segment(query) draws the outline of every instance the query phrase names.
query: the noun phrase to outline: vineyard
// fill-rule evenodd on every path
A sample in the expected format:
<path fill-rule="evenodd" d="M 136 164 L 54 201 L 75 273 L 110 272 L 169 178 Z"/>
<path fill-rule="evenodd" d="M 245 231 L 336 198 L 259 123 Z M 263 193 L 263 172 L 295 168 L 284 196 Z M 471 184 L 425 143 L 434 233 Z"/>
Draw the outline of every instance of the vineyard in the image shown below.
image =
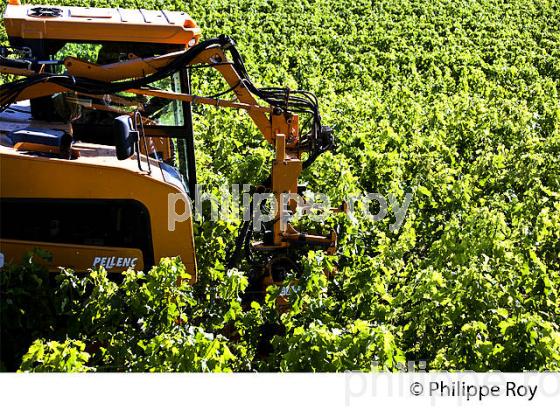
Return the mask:
<path fill-rule="evenodd" d="M 413 196 L 400 228 L 393 231 L 394 213 L 379 221 L 333 214 L 324 225 L 302 220 L 316 231 L 335 227 L 341 232 L 336 256 L 312 249 L 302 257 L 302 273 L 288 298 L 290 309 L 277 309 L 278 287 L 270 287 L 264 302 L 242 307 L 241 299 L 248 285 L 245 273 L 250 267 L 246 262 L 233 269 L 225 269 L 241 220 L 211 221 L 209 215 L 194 221 L 199 280 L 191 287 L 184 267 L 176 258 L 165 259 L 149 272 L 125 271 L 122 281 L 112 281 L 103 269 L 84 275 L 64 269 L 54 277 L 28 259 L 20 265 L 4 267 L 0 276 L 2 370 L 41 371 L 254 371 L 319 372 L 399 370 L 409 361 L 424 362 L 428 370 L 560 370 L 560 30 L 560 4 L 551 0 L 370 0 L 329 0 L 286 2 L 278 0 L 88 1 L 91 6 L 184 10 L 201 26 L 204 39 L 226 33 L 235 40 L 253 80 L 260 85 L 307 89 L 317 94 L 325 124 L 335 125 L 336 148 L 320 156 L 302 176 L 310 191 L 326 194 L 335 205 L 352 195 L 371 193 L 394 196 L 400 204 L 408 193 Z M 213 193 L 230 184 L 257 184 L 268 176 L 272 152 L 243 112 L 194 106 L 198 181 Z M 193 73 L 194 93 L 207 96 L 226 88 L 211 71 Z M 50 0 L 49 4 L 80 4 L 84 2 Z M 0 32 L 0 45 L 6 42 L 5 32 Z M 335 272 L 330 279 L 323 272 Z"/>

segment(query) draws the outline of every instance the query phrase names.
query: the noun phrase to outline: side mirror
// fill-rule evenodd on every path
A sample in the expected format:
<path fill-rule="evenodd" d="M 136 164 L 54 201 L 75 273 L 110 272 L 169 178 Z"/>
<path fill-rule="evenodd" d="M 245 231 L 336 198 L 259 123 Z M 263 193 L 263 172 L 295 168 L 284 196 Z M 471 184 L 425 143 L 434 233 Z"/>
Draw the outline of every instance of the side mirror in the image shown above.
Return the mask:
<path fill-rule="evenodd" d="M 129 158 L 135 153 L 135 147 L 139 140 L 139 132 L 134 129 L 133 123 L 131 117 L 127 115 L 123 115 L 114 119 L 113 128 L 113 133 L 116 150 L 116 155 L 119 160 L 124 160 Z"/>

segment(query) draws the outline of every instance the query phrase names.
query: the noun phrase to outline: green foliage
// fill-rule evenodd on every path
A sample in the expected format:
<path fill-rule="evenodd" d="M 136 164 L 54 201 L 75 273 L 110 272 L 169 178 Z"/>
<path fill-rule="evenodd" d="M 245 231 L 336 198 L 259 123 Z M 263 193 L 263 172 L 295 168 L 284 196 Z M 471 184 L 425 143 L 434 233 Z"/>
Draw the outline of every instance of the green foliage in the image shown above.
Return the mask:
<path fill-rule="evenodd" d="M 234 270 L 217 276 L 221 279 L 205 296 L 214 299 L 214 303 L 207 305 L 207 301 L 197 299 L 193 288 L 188 282 L 189 276 L 184 267 L 177 259 L 164 259 L 148 273 L 127 270 L 118 281 L 111 280 L 103 269 L 80 276 L 69 270 L 63 270 L 50 284 L 39 287 L 32 281 L 4 281 L 4 287 L 12 293 L 28 295 L 33 291 L 42 290 L 33 297 L 20 297 L 9 301 L 2 296 L 2 306 L 6 311 L 2 316 L 3 347 L 17 347 L 24 350 L 15 352 L 20 358 L 33 338 L 39 336 L 62 340 L 37 340 L 23 357 L 22 371 L 163 371 L 227 371 L 242 367 L 250 352 L 244 346 L 245 340 L 239 340 L 239 347 L 228 345 L 228 339 L 217 332 L 239 320 L 241 333 L 251 326 L 253 314 L 241 312 L 239 295 L 247 285 L 247 279 Z M 11 323 L 15 316 L 20 321 L 35 320 L 19 331 L 25 338 L 15 340 L 10 336 L 19 323 Z M 9 277 L 9 272 L 16 271 L 23 277 L 31 277 L 28 265 L 1 270 L 3 278 Z M 18 317 L 11 314 L 13 304 L 20 310 Z M 33 265 L 36 272 L 48 275 L 42 268 Z M 11 351 L 2 350 L 2 356 L 7 358 Z M 235 353 L 243 351 L 243 358 L 239 359 Z M 65 323 L 56 320 L 64 316 Z M 41 309 L 46 310 L 37 316 Z"/>
<path fill-rule="evenodd" d="M 59 308 L 59 298 L 50 287 L 53 281 L 49 274 L 41 265 L 41 260 L 51 257 L 44 252 L 38 250 L 26 256 L 20 265 L 6 266 L 0 270 L 0 343 L 1 354 L 0 361 L 0 370 L 13 369 L 18 367 L 22 356 L 34 339 L 41 337 L 56 337 L 61 335 L 57 333 L 57 329 L 64 327 L 65 321 L 64 314 Z"/>
<path fill-rule="evenodd" d="M 44 340 L 38 338 L 30 347 L 28 352 L 24 355 L 20 370 L 24 372 L 32 371 L 35 372 L 88 372 L 95 371 L 95 369 L 86 365 L 90 357 L 88 353 L 84 351 L 85 345 L 82 341 L 67 340 L 61 343 L 54 341 L 45 342 Z"/>
<path fill-rule="evenodd" d="M 16 347 L 18 358 L 35 338 L 53 339 L 79 352 L 73 341 L 84 342 L 89 356 L 83 365 L 100 370 L 155 371 L 179 370 L 200 371 L 327 371 L 393 369 L 404 360 L 426 360 L 430 370 L 560 370 L 560 31 L 560 10 L 556 2 L 543 0 L 485 1 L 410 0 L 304 1 L 288 3 L 277 0 L 204 0 L 193 2 L 145 0 L 142 7 L 188 11 L 200 25 L 206 38 L 226 33 L 236 40 L 255 83 L 308 89 L 318 94 L 324 123 L 336 125 L 337 149 L 320 157 L 304 176 L 310 190 L 328 194 L 334 202 L 357 192 L 377 192 L 402 198 L 407 191 L 415 194 L 403 224 L 397 232 L 389 231 L 391 220 L 351 222 L 337 216 L 328 223 L 343 227 L 337 255 L 331 258 L 314 251 L 303 259 L 304 273 L 290 293 L 291 310 L 281 314 L 275 307 L 275 295 L 282 289 L 271 289 L 267 302 L 243 311 L 239 298 L 247 284 L 242 272 L 222 268 L 239 221 L 198 221 L 195 229 L 201 281 L 193 287 L 174 281 L 184 272 L 178 263 L 168 259 L 148 273 L 127 272 L 119 284 L 110 282 L 102 271 L 83 277 L 65 271 L 58 277 L 51 306 L 37 308 L 39 316 L 32 315 L 30 301 L 49 300 L 43 287 L 33 286 L 36 269 L 24 264 L 25 276 L 2 283 L 2 292 L 27 289 L 12 306 L 2 294 L 2 330 L 8 316 L 34 334 Z M 194 118 L 200 181 L 213 191 L 222 184 L 259 182 L 267 176 L 271 153 L 244 114 L 197 106 Z M 196 93 L 204 96 L 228 87 L 214 75 L 197 71 L 193 80 Z M 93 1 L 89 5 L 137 7 L 137 1 Z M 263 334 L 274 334 L 266 355 L 262 355 Z M 339 272 L 328 282 L 322 272 L 335 266 Z M 84 2 L 52 0 L 52 4 L 79 4 Z M 63 324 L 69 334 L 58 334 Z"/>

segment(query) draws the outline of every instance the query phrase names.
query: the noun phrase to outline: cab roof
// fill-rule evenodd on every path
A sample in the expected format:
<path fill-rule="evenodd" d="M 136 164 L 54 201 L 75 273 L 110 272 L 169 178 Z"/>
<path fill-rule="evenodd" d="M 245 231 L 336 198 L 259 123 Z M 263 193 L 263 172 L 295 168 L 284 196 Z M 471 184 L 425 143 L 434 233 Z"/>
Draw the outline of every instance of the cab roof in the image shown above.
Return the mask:
<path fill-rule="evenodd" d="M 100 43 L 109 42 L 132 42 L 150 44 L 164 44 L 187 48 L 197 43 L 200 36 L 200 29 L 194 20 L 185 12 L 175 12 L 160 10 L 76 7 L 8 4 L 4 16 L 4 23 L 10 42 L 14 45 L 20 45 L 29 40 Z"/>

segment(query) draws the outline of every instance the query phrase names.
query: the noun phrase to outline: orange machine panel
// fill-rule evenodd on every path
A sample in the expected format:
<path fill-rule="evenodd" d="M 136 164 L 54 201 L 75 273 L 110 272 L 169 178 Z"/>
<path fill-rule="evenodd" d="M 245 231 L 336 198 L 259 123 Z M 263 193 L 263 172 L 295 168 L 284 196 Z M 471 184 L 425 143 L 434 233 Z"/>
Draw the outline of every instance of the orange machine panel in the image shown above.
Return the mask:
<path fill-rule="evenodd" d="M 139 9 L 133 10 L 116 8 L 112 9 L 104 8 L 25 5 L 14 5 L 8 4 L 4 16 L 4 24 L 9 37 L 29 39 L 53 39 L 79 42 L 84 41 L 91 41 L 134 42 L 164 44 L 174 44 L 186 47 L 196 44 L 200 36 L 200 29 L 191 17 L 183 12 L 158 11 Z"/>
<path fill-rule="evenodd" d="M 82 273 L 88 269 L 92 269 L 102 266 L 109 272 L 119 273 L 130 268 L 140 270 L 144 269 L 142 253 L 139 249 L 123 248 L 100 247 L 39 242 L 22 241 L 5 239 L 0 239 L 0 252 L 10 259 L 5 259 L 5 263 L 19 263 L 26 253 L 33 249 L 37 248 L 49 251 L 52 255 L 52 260 L 46 263 L 48 267 L 51 271 L 58 271 L 60 267 L 69 268 Z"/>
<path fill-rule="evenodd" d="M 119 199 L 133 199 L 142 203 L 149 212 L 151 231 L 145 234 L 151 234 L 155 264 L 163 257 L 180 256 L 187 270 L 192 276 L 192 281 L 196 281 L 196 262 L 192 218 L 177 220 L 172 231 L 168 227 L 168 211 L 170 195 L 182 199 L 177 205 L 185 204 L 189 201 L 185 193 L 174 185 L 164 181 L 154 160 L 152 160 L 153 171 L 151 175 L 139 171 L 134 158 L 122 161 L 116 160 L 113 147 L 105 147 L 113 155 L 107 156 L 101 155 L 101 151 L 92 144 L 75 144 L 73 148 L 80 149 L 80 157 L 74 160 L 40 157 L 18 152 L 10 148 L 0 146 L 0 197 L 5 198 Z M 74 266 L 86 267 L 101 264 L 107 268 L 126 270 L 127 266 L 119 266 L 118 258 L 138 257 L 135 268 L 145 265 L 141 259 L 141 253 L 135 249 L 81 246 L 75 247 L 79 252 L 71 254 L 65 246 L 49 244 L 43 248 L 52 252 L 58 262 L 64 265 L 64 261 L 70 261 Z M 2 251 L 6 260 L 17 260 L 23 248 L 13 240 L 6 242 L 9 238 L 2 238 Z M 27 242 L 26 251 L 39 246 L 35 243 Z M 185 210 L 179 206 L 176 210 L 177 214 L 183 215 Z M 96 152 L 92 156 L 88 155 L 87 147 Z"/>

